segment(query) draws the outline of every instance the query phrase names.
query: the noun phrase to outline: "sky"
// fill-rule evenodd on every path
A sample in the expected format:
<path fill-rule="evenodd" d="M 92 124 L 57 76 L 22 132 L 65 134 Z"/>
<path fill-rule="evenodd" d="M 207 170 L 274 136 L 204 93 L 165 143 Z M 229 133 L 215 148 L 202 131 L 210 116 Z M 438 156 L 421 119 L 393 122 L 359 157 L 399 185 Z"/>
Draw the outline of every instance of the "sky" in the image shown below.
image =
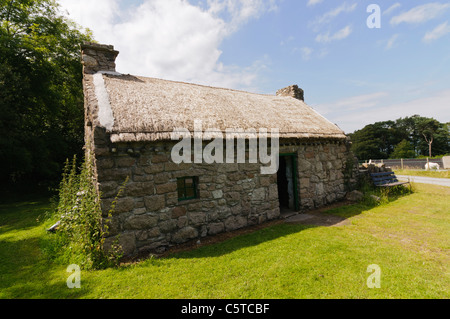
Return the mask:
<path fill-rule="evenodd" d="M 116 61 L 118 72 L 129 74 L 222 87 L 264 94 L 275 94 L 277 90 L 295 83 L 305 91 L 305 102 L 348 134 L 375 122 L 392 120 L 416 114 L 434 118 L 441 122 L 450 122 L 450 1 L 326 0 L 86 0 L 58 0 L 64 14 L 79 25 L 92 31 L 95 40 L 100 43 L 113 45 L 120 53 Z"/>

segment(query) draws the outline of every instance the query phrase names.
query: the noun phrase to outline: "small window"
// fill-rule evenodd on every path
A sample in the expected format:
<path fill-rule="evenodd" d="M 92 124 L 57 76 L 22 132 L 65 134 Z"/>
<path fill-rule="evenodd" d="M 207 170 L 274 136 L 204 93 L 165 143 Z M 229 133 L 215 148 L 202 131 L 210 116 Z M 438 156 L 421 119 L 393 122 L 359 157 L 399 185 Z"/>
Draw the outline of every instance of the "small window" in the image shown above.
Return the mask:
<path fill-rule="evenodd" d="M 197 183 L 198 185 L 198 177 L 184 177 L 182 178 L 177 178 L 178 201 L 187 200 L 198 198 Z"/>

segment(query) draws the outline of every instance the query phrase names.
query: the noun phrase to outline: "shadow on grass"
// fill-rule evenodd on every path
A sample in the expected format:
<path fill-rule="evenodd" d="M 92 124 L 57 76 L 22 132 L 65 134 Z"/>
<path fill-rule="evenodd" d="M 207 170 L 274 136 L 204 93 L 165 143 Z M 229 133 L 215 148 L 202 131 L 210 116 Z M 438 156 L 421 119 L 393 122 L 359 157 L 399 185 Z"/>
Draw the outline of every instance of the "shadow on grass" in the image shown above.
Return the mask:
<path fill-rule="evenodd" d="M 47 260 L 41 254 L 39 250 L 39 238 L 34 237 L 21 240 L 0 242 L 1 262 L 0 271 L 2 275 L 2 280 L 0 280 L 0 299 L 31 299 L 40 298 L 53 299 L 82 297 L 88 291 L 77 291 L 67 288 L 66 279 L 70 274 L 61 274 L 61 276 L 67 276 L 66 278 L 62 277 L 59 281 L 60 276 L 54 264 Z"/>
<path fill-rule="evenodd" d="M 32 193 L 28 199 L 26 195 L 19 196 L 22 201 L 18 202 L 9 201 L 0 203 L 0 272 L 1 276 L 0 285 L 0 299 L 69 298 L 79 298 L 88 292 L 84 289 L 68 289 L 66 279 L 71 274 L 58 272 L 59 266 L 53 263 L 42 253 L 41 245 L 46 235 L 44 225 L 46 212 L 52 209 L 47 197 L 40 198 Z"/>
<path fill-rule="evenodd" d="M 379 206 L 395 202 L 398 199 L 411 194 L 411 190 L 402 188 L 396 189 L 375 189 L 371 188 L 366 190 L 362 200 L 355 203 L 344 201 L 315 210 L 294 216 L 290 219 L 284 220 L 279 220 L 252 227 L 246 228 L 228 233 L 224 233 L 210 237 L 202 238 L 200 245 L 194 240 L 178 247 L 173 248 L 161 257 L 166 258 L 195 258 L 216 257 L 228 254 L 244 248 L 254 246 L 309 229 L 320 227 L 324 227 L 343 226 L 351 224 L 350 219 L 366 211 Z"/>

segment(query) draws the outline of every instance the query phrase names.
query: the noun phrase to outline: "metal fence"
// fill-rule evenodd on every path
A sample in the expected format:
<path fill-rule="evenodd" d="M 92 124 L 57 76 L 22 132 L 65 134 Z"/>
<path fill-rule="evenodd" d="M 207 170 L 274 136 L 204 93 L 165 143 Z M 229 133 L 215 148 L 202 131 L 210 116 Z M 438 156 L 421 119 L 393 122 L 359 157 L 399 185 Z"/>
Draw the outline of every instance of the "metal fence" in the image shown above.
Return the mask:
<path fill-rule="evenodd" d="M 444 167 L 442 158 L 438 159 L 431 159 L 423 158 L 421 159 L 391 159 L 371 160 L 372 163 L 378 164 L 383 163 L 387 167 L 399 169 L 424 169 L 427 163 L 437 163 L 442 170 Z M 367 163 L 370 161 L 360 161 L 360 164 Z"/>

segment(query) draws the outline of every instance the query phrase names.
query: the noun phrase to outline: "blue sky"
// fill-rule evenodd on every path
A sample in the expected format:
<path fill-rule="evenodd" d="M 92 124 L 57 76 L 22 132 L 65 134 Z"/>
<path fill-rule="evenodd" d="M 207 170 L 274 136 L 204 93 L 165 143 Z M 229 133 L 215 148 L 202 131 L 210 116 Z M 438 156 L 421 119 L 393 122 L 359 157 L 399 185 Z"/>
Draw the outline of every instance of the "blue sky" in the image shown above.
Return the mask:
<path fill-rule="evenodd" d="M 230 88 L 272 95 L 279 89 L 296 83 L 305 90 L 305 102 L 348 133 L 374 122 L 419 114 L 423 116 L 433 117 L 442 122 L 450 122 L 450 1 L 409 1 L 268 0 L 132 0 L 59 0 L 71 19 L 93 31 L 95 39 L 102 43 L 113 44 L 120 52 L 116 67 L 119 72 Z M 380 28 L 369 28 L 366 21 L 373 12 L 367 12 L 369 4 L 376 4 L 380 9 Z"/>

